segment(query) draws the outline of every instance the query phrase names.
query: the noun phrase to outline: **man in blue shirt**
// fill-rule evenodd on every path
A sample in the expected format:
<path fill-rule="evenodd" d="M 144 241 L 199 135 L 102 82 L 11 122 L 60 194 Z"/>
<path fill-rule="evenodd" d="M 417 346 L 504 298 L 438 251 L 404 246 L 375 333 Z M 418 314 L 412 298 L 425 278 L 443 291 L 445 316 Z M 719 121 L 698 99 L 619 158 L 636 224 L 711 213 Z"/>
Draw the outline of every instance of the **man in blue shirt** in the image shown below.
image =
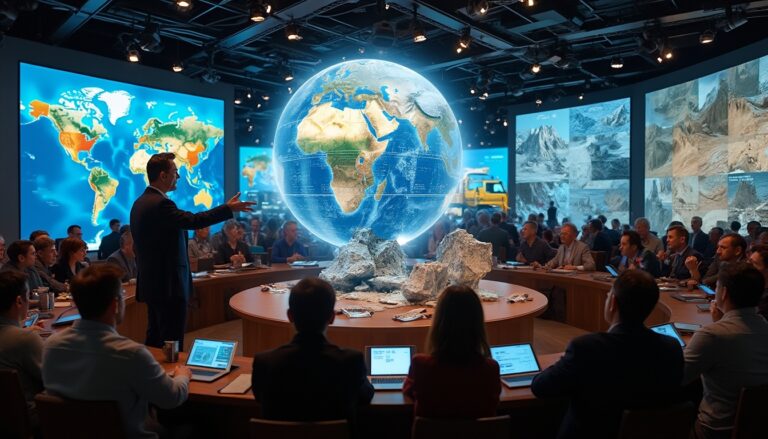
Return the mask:
<path fill-rule="evenodd" d="M 271 259 L 273 263 L 292 263 L 296 261 L 304 260 L 306 256 L 306 249 L 297 239 L 298 235 L 297 222 L 288 220 L 283 224 L 283 238 L 276 241 L 272 247 Z"/>

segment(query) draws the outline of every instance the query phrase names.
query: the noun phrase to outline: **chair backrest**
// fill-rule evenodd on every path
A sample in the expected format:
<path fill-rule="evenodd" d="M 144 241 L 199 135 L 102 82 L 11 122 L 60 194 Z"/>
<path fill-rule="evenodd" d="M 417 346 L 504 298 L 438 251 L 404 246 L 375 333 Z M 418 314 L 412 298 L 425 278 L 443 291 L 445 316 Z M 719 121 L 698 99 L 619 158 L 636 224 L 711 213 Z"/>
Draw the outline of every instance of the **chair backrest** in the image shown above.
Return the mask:
<path fill-rule="evenodd" d="M 35 400 L 40 421 L 41 431 L 44 439 L 94 439 L 107 438 L 120 439 L 125 437 L 121 418 L 118 407 L 115 401 L 84 401 L 67 399 L 42 393 L 35 396 Z"/>
<path fill-rule="evenodd" d="M 29 438 L 31 434 L 26 402 L 25 397 L 17 371 L 13 369 L 0 369 L 0 388 L 4 389 L 2 397 L 0 397 L 0 437 L 6 438 Z"/>
<path fill-rule="evenodd" d="M 413 424 L 411 439 L 426 439 L 465 438 L 500 439 L 509 439 L 511 435 L 511 421 L 509 415 L 476 419 L 439 419 L 416 417 Z"/>
<path fill-rule="evenodd" d="M 336 439 L 348 439 L 350 435 L 348 423 L 346 420 L 339 420 L 316 422 L 298 422 L 276 421 L 252 418 L 250 421 L 250 438 L 255 439 L 323 439 L 331 438 Z"/>
<path fill-rule="evenodd" d="M 732 439 L 742 439 L 764 437 L 768 434 L 768 418 L 765 413 L 768 413 L 768 385 L 761 386 L 742 388 L 738 403 Z"/>
<path fill-rule="evenodd" d="M 608 261 L 608 256 L 607 252 L 603 251 L 590 251 L 591 255 L 592 256 L 596 266 L 596 271 L 606 271 L 605 267 Z"/>
<path fill-rule="evenodd" d="M 649 438 L 660 439 L 688 439 L 696 412 L 691 401 L 659 408 L 645 409 L 625 410 L 621 422 L 618 439 L 645 439 Z"/>

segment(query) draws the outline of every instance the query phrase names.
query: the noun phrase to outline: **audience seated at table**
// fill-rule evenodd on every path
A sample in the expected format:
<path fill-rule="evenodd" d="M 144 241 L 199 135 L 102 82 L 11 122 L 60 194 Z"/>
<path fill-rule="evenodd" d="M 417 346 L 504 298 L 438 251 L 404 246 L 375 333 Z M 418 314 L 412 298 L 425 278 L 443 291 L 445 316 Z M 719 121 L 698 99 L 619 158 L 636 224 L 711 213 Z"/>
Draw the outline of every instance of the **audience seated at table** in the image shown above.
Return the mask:
<path fill-rule="evenodd" d="M 122 282 L 128 282 L 132 279 L 136 279 L 138 273 L 134 249 L 133 250 L 134 243 L 132 235 L 130 231 L 127 231 L 120 236 L 120 248 L 107 257 L 107 261 L 119 267 L 123 271 Z"/>
<path fill-rule="evenodd" d="M 72 278 L 87 266 L 85 259 L 87 252 L 87 246 L 85 242 L 78 238 L 66 238 L 60 244 L 58 261 L 51 268 L 54 278 L 60 282 L 71 282 Z"/>
<path fill-rule="evenodd" d="M 536 262 L 540 264 L 544 264 L 552 258 L 556 254 L 556 250 L 551 247 L 543 240 L 537 236 L 538 224 L 533 221 L 527 221 L 523 226 L 521 230 L 521 240 L 516 259 L 519 262 L 529 264 Z"/>
<path fill-rule="evenodd" d="M 291 263 L 305 259 L 307 255 L 306 247 L 298 241 L 298 231 L 297 222 L 288 220 L 283 224 L 283 238 L 276 240 L 272 246 L 271 261 L 274 263 Z"/>
<path fill-rule="evenodd" d="M 0 268 L 0 272 L 5 271 L 12 271 L 21 273 L 27 276 L 27 280 L 30 288 L 32 290 L 45 286 L 41 277 L 34 268 L 36 263 L 36 250 L 32 242 L 27 240 L 20 240 L 11 243 L 7 248 L 8 262 Z"/>
<path fill-rule="evenodd" d="M 657 254 L 664 249 L 662 242 L 657 236 L 651 233 L 649 220 L 644 217 L 636 218 L 634 225 L 635 231 L 640 235 L 642 247 L 650 251 L 656 255 Z"/>
<path fill-rule="evenodd" d="M 244 242 L 244 231 L 236 220 L 230 218 L 224 224 L 222 229 L 224 233 L 225 239 L 216 250 L 215 259 L 215 264 L 229 264 L 236 266 L 246 262 L 253 262 L 253 256 L 248 245 Z"/>
<path fill-rule="evenodd" d="M 617 278 L 605 301 L 604 316 L 610 327 L 607 333 L 596 333 L 577 337 L 570 342 L 562 358 L 535 378 L 532 385 L 532 393 L 541 398 L 565 397 L 571 399 L 568 411 L 560 427 L 559 438 L 616 438 L 623 410 L 638 407 L 660 407 L 671 401 L 680 384 L 683 373 L 683 357 L 679 343 L 673 338 L 653 332 L 644 325 L 644 321 L 655 307 L 659 297 L 659 290 L 653 277 L 642 270 L 627 270 Z"/>
<path fill-rule="evenodd" d="M 198 229 L 194 231 L 193 238 L 188 241 L 188 255 L 190 260 L 194 261 L 201 258 L 213 258 L 215 253 L 210 240 L 210 227 L 203 227 L 205 228 Z"/>
<path fill-rule="evenodd" d="M 685 350 L 685 384 L 701 377 L 704 391 L 697 420 L 694 426 L 696 439 L 725 439 L 731 437 L 739 394 L 744 387 L 768 384 L 768 322 L 756 312 L 765 288 L 765 277 L 756 268 L 741 262 L 735 262 L 721 268 L 718 278 L 715 301 L 711 303 L 710 311 L 714 322 L 696 331 Z"/>
<path fill-rule="evenodd" d="M 120 239 L 122 235 L 119 231 L 121 227 L 120 220 L 116 219 L 111 219 L 109 222 L 109 227 L 111 232 L 102 238 L 98 251 L 98 257 L 101 261 L 107 259 L 110 255 L 119 250 L 120 246 Z"/>
<path fill-rule="evenodd" d="M 493 256 L 499 256 L 502 248 L 505 256 L 509 256 L 511 248 L 509 234 L 504 229 L 500 228 L 501 220 L 501 214 L 496 211 L 491 217 L 489 226 L 477 233 L 477 241 L 492 243 L 492 252 Z"/>
<path fill-rule="evenodd" d="M 34 420 L 34 396 L 43 390 L 43 383 L 41 369 L 43 346 L 42 338 L 35 333 L 38 327 L 22 328 L 21 324 L 26 317 L 29 306 L 29 289 L 26 275 L 17 271 L 5 271 L 0 273 L 0 369 L 14 369 L 18 374 L 19 378 L 30 413 Z M 0 437 L 4 429 L 0 427 Z"/>
<path fill-rule="evenodd" d="M 87 267 L 71 280 L 70 289 L 77 308 L 82 318 L 70 327 L 51 336 L 45 344 L 43 355 L 43 380 L 46 391 L 54 395 L 77 400 L 106 401 L 117 401 L 127 438 L 149 438 L 158 437 L 153 430 L 153 420 L 149 419 L 149 404 L 165 409 L 177 407 L 187 400 L 191 372 L 185 365 L 176 366 L 172 377 L 168 375 L 145 346 L 120 335 L 115 327 L 123 321 L 125 308 L 120 269 L 110 264 L 101 264 Z"/>
<path fill-rule="evenodd" d="M 559 268 L 568 270 L 595 271 L 595 264 L 587 244 L 577 240 L 578 230 L 575 225 L 569 223 L 565 223 L 561 226 L 560 233 L 560 240 L 561 244 L 558 248 L 554 257 L 544 264 L 544 268 L 549 269 Z M 537 261 L 531 264 L 535 267 L 541 266 Z"/>
<path fill-rule="evenodd" d="M 730 234 L 721 238 L 718 243 L 715 258 L 709 265 L 705 274 L 701 273 L 698 260 L 694 257 L 690 256 L 685 260 L 685 264 L 691 275 L 691 282 L 704 284 L 714 289 L 718 275 L 723 266 L 738 261 L 742 261 L 746 258 L 747 246 L 747 242 L 741 235 L 735 234 Z"/>
<path fill-rule="evenodd" d="M 246 243 L 250 246 L 257 246 L 262 247 L 266 250 L 265 244 L 266 236 L 261 231 L 261 218 L 258 216 L 252 216 L 249 222 L 250 226 L 250 230 L 247 235 L 246 239 Z"/>
<path fill-rule="evenodd" d="M 67 291 L 67 284 L 56 280 L 50 268 L 57 261 L 57 252 L 54 240 L 47 235 L 40 235 L 34 240 L 33 244 L 37 254 L 34 269 L 40 277 L 44 286 L 50 287 L 50 290 L 56 293 L 62 293 Z"/>
<path fill-rule="evenodd" d="M 691 257 L 696 259 L 697 265 L 702 259 L 702 255 L 689 246 L 689 233 L 685 227 L 681 225 L 673 225 L 667 230 L 666 241 L 667 250 L 660 252 L 657 256 L 662 263 L 661 270 L 661 276 L 674 279 L 685 280 L 691 277 L 690 272 L 686 264 L 686 260 Z"/>
<path fill-rule="evenodd" d="M 335 318 L 334 308 L 336 301 L 334 289 L 326 282 L 317 278 L 304 278 L 290 290 L 287 315 L 297 332 L 292 341 L 271 351 L 256 354 L 253 361 L 252 388 L 256 399 L 261 405 L 261 418 L 275 420 L 313 422 L 318 421 L 342 419 L 355 420 L 358 405 L 369 403 L 375 391 L 367 378 L 364 357 L 360 352 L 335 346 L 325 336 L 325 331 Z"/>
<path fill-rule="evenodd" d="M 402 391 L 414 400 L 414 415 L 432 418 L 477 418 L 495 416 L 501 388 L 498 363 L 490 357 L 490 349 L 486 338 L 483 309 L 479 297 L 471 288 L 464 286 L 450 286 L 443 291 L 439 297 L 426 343 L 426 354 L 418 354 L 413 357 L 408 375 Z"/>
<path fill-rule="evenodd" d="M 611 263 L 620 273 L 630 269 L 641 269 L 658 278 L 660 271 L 660 264 L 655 254 L 651 251 L 644 248 L 639 234 L 634 231 L 624 231 L 621 236 L 619 248 L 620 255 L 613 259 Z"/>

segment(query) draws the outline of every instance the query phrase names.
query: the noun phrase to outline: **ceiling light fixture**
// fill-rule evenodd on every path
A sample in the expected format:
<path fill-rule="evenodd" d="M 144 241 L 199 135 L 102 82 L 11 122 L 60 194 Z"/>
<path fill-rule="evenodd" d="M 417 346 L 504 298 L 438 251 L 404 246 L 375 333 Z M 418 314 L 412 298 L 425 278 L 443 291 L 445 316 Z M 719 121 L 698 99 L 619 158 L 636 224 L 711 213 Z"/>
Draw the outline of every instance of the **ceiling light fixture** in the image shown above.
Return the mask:
<path fill-rule="evenodd" d="M 127 58 L 130 62 L 134 63 L 138 63 L 140 60 L 140 55 L 138 50 L 134 49 L 129 49 L 127 52 Z"/>
<path fill-rule="evenodd" d="M 292 81 L 294 78 L 293 72 L 289 69 L 285 71 L 284 80 L 287 82 Z"/>
<path fill-rule="evenodd" d="M 578 100 L 583 101 L 584 97 L 584 93 L 580 93 L 578 96 Z"/>
<path fill-rule="evenodd" d="M 490 8 L 490 4 L 488 0 L 468 0 L 467 12 L 471 15 L 477 16 L 484 15 L 488 12 Z"/>
<path fill-rule="evenodd" d="M 271 11 L 271 5 L 260 0 L 255 0 L 251 2 L 249 10 L 249 17 L 251 21 L 256 22 L 264 22 Z"/>
<path fill-rule="evenodd" d="M 506 118 L 504 120 L 503 118 L 502 124 L 504 127 L 508 127 L 508 122 Z"/>
<path fill-rule="evenodd" d="M 476 88 L 473 86 L 471 87 L 470 88 L 470 94 L 475 95 L 477 92 Z"/>
<path fill-rule="evenodd" d="M 294 22 L 290 22 L 285 28 L 285 32 L 286 38 L 290 41 L 298 41 L 303 38 L 299 32 L 299 27 Z"/>
<path fill-rule="evenodd" d="M 172 66 L 172 71 L 178 73 L 182 72 L 184 70 L 184 66 L 182 62 L 180 61 L 176 61 Z"/>
<path fill-rule="evenodd" d="M 414 43 L 418 43 L 426 41 L 427 37 L 425 31 L 421 22 L 418 18 L 417 13 L 417 8 L 414 4 L 413 13 L 412 25 L 413 33 L 413 39 Z"/>
<path fill-rule="evenodd" d="M 535 6 L 535 0 L 520 0 L 521 3 L 527 3 L 528 8 L 529 7 L 531 7 Z"/>
<path fill-rule="evenodd" d="M 541 70 L 541 66 L 539 63 L 535 63 L 531 65 L 531 72 L 535 74 L 539 73 Z"/>
<path fill-rule="evenodd" d="M 467 27 L 462 33 L 459 39 L 458 44 L 462 49 L 466 49 L 470 46 L 472 39 L 471 34 L 471 30 Z"/>
<path fill-rule="evenodd" d="M 707 29 L 700 35 L 699 40 L 701 44 L 709 44 L 715 41 L 715 31 L 712 29 Z"/>
<path fill-rule="evenodd" d="M 543 101 L 541 97 L 536 97 L 535 102 L 537 106 L 538 106 L 542 105 Z"/>
<path fill-rule="evenodd" d="M 192 1 L 190 0 L 176 0 L 175 4 L 179 9 L 184 10 L 190 9 L 192 6 Z"/>
<path fill-rule="evenodd" d="M 237 105 L 243 104 L 242 103 L 242 98 L 238 96 L 234 98 L 234 104 Z"/>
<path fill-rule="evenodd" d="M 614 69 L 619 69 L 623 68 L 624 64 L 623 59 L 620 57 L 613 57 L 611 60 L 610 66 Z"/>
<path fill-rule="evenodd" d="M 270 97 L 269 95 L 265 94 L 261 96 L 264 101 L 269 101 Z"/>

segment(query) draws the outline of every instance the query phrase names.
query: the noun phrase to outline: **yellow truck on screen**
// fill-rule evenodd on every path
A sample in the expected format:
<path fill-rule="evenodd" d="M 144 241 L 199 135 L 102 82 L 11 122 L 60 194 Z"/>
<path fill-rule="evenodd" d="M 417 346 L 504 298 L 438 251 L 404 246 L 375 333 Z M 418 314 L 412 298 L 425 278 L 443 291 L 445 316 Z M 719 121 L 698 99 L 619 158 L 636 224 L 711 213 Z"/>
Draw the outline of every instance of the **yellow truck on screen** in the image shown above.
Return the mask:
<path fill-rule="evenodd" d="M 454 196 L 452 203 L 453 206 L 465 208 L 494 208 L 508 213 L 509 206 L 508 203 L 508 195 L 501 180 L 489 174 L 489 168 L 477 168 L 475 169 L 467 169 L 461 183 Z"/>

